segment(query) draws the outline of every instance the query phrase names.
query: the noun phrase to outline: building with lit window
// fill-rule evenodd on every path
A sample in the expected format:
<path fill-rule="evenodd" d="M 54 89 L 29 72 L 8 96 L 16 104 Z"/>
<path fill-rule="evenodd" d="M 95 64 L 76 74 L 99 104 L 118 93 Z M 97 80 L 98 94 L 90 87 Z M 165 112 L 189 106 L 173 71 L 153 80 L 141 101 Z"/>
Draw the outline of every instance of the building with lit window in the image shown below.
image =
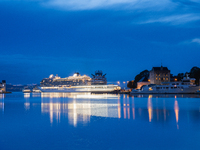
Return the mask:
<path fill-rule="evenodd" d="M 169 71 L 167 67 L 160 66 L 162 67 L 153 67 L 151 71 L 149 73 L 150 84 L 158 84 L 158 85 L 162 83 L 163 82 L 170 82 L 170 69 Z"/>
<path fill-rule="evenodd" d="M 0 81 L 0 93 L 6 92 L 6 81 L 4 80 L 2 80 L 2 84 Z"/>

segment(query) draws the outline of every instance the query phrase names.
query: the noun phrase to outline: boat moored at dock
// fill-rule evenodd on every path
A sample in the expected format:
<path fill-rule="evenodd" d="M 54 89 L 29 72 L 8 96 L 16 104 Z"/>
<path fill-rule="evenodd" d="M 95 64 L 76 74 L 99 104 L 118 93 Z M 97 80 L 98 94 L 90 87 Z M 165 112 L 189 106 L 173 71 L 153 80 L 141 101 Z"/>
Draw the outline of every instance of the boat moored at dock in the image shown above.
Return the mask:
<path fill-rule="evenodd" d="M 193 94 L 200 90 L 200 86 L 197 86 L 194 84 L 195 80 L 188 77 L 186 77 L 179 82 L 164 82 L 160 85 L 152 84 L 142 86 L 141 88 L 136 90 L 132 90 L 131 94 L 137 94 L 135 93 L 146 94 L 180 94 L 178 93 L 185 94 Z"/>

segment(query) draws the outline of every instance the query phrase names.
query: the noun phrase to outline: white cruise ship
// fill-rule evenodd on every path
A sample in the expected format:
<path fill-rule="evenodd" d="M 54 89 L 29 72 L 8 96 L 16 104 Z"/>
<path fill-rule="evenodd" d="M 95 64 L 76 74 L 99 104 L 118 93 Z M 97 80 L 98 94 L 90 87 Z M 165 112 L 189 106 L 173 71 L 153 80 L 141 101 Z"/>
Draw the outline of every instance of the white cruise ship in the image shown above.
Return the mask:
<path fill-rule="evenodd" d="M 152 84 L 142 86 L 141 88 L 136 90 L 132 90 L 131 94 L 137 94 L 135 93 L 146 94 L 180 94 L 178 93 L 185 94 L 193 94 L 200 90 L 200 86 L 197 86 L 193 83 L 195 83 L 195 79 L 193 78 L 186 77 L 179 82 L 164 82 L 160 85 Z"/>
<path fill-rule="evenodd" d="M 106 76 L 102 74 L 102 71 L 96 71 L 95 74 L 92 79 L 88 76 L 84 75 L 82 76 L 78 73 L 76 73 L 72 76 L 64 78 L 61 78 L 57 76 L 50 75 L 50 77 L 42 80 L 41 83 L 40 87 L 38 87 L 41 92 L 67 92 L 71 93 L 76 92 L 81 92 L 100 93 L 111 93 L 120 91 L 121 88 L 117 85 L 112 85 L 114 84 L 107 85 L 107 81 L 105 77 Z"/>

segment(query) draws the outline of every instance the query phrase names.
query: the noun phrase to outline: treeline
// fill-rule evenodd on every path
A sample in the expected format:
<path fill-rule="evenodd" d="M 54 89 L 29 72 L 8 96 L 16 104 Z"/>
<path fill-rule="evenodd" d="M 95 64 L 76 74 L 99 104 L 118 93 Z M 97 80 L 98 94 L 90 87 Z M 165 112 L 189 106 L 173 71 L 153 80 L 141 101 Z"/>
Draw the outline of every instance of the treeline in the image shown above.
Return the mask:
<path fill-rule="evenodd" d="M 191 72 L 179 73 L 177 74 L 179 75 L 175 75 L 171 74 L 170 76 L 171 80 L 172 80 L 176 78 L 178 82 L 179 81 L 181 81 L 187 74 L 190 78 L 194 78 L 196 79 L 195 84 L 198 85 L 199 85 L 200 75 L 200 68 L 195 66 L 196 67 L 194 67 L 189 71 Z M 141 72 L 137 75 L 136 75 L 134 80 L 128 82 L 127 87 L 130 88 L 136 88 L 137 86 L 137 81 L 138 83 L 141 79 L 145 79 L 142 81 L 148 81 L 149 75 L 149 71 L 147 70 L 145 70 Z"/>

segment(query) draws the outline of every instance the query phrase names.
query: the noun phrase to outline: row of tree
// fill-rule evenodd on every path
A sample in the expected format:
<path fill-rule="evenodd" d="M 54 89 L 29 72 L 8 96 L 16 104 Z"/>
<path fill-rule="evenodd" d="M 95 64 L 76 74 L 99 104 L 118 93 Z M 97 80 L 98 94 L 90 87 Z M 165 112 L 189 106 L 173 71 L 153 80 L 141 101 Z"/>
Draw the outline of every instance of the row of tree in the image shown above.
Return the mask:
<path fill-rule="evenodd" d="M 181 81 L 185 76 L 186 78 L 186 75 L 189 75 L 190 78 L 194 78 L 196 79 L 195 84 L 198 85 L 199 85 L 200 75 L 200 68 L 195 66 L 196 67 L 193 67 L 190 71 L 190 72 L 181 73 L 177 73 L 179 74 L 174 76 L 172 73 L 170 76 L 171 79 L 175 79 L 176 77 L 177 81 Z M 147 70 L 145 70 L 141 72 L 137 75 L 136 75 L 134 80 L 128 82 L 127 87 L 130 88 L 136 88 L 137 86 L 137 81 L 138 83 L 141 79 L 148 80 L 149 76 L 149 71 Z"/>

